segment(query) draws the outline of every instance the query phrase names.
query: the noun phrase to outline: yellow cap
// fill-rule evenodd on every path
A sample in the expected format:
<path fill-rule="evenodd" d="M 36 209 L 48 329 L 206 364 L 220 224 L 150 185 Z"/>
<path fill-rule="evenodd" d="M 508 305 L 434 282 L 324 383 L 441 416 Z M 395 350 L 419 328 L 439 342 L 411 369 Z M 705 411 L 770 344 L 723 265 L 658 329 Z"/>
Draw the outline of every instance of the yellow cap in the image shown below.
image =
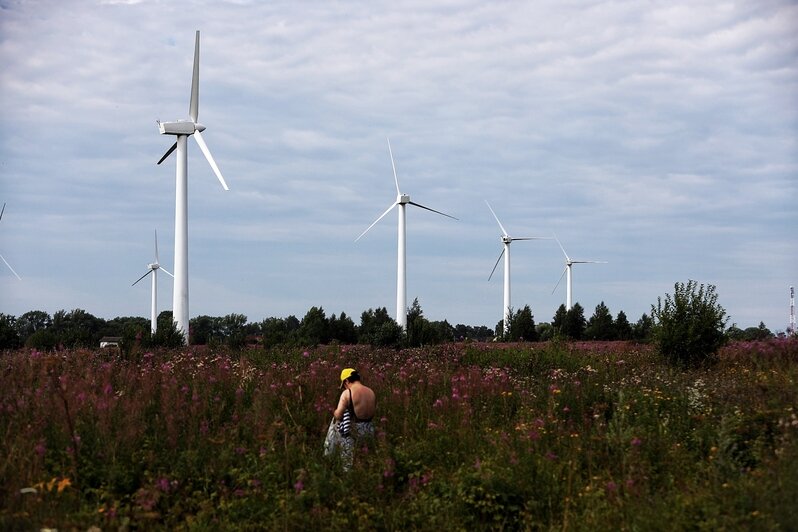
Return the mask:
<path fill-rule="evenodd" d="M 356 372 L 356 370 L 352 368 L 346 368 L 342 370 L 340 375 L 341 385 L 343 388 L 344 381 L 348 378 L 354 373 Z"/>

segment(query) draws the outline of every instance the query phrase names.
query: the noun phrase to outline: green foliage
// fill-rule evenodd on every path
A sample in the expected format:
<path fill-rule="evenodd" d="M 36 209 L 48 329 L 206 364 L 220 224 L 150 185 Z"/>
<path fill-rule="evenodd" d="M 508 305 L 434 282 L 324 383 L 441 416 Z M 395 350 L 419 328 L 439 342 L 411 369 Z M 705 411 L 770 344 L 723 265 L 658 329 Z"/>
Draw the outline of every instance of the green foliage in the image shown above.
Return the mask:
<path fill-rule="evenodd" d="M 650 340 L 653 334 L 654 326 L 654 319 L 645 313 L 644 312 L 632 328 L 632 339 L 643 342 Z"/>
<path fill-rule="evenodd" d="M 358 333 L 358 343 L 365 344 L 369 344 L 381 347 L 399 347 L 403 341 L 405 333 L 395 320 L 390 317 L 385 307 L 364 311 L 361 315 L 361 322 Z"/>
<path fill-rule="evenodd" d="M 587 322 L 584 334 L 585 338 L 589 340 L 614 340 L 616 337 L 616 325 L 608 308 L 603 301 L 595 308 L 594 313 Z"/>
<path fill-rule="evenodd" d="M 52 324 L 52 319 L 49 314 L 43 311 L 30 311 L 23 314 L 16 319 L 15 325 L 19 336 L 23 341 L 35 333 L 35 332 L 49 328 Z"/>
<path fill-rule="evenodd" d="M 555 329 L 551 323 L 543 322 L 536 325 L 537 334 L 540 341 L 547 341 L 553 339 L 555 334 Z"/>
<path fill-rule="evenodd" d="M 329 340 L 328 322 L 323 308 L 314 306 L 309 310 L 301 321 L 298 333 L 301 345 L 314 346 L 321 344 L 326 344 Z"/>
<path fill-rule="evenodd" d="M 15 326 L 16 319 L 13 316 L 0 313 L 0 350 L 17 348 L 20 344 L 20 339 Z"/>
<path fill-rule="evenodd" d="M 178 329 L 177 324 L 174 320 L 172 311 L 162 311 L 157 318 L 156 333 L 152 335 L 148 344 L 150 346 L 168 348 L 175 348 L 183 346 L 185 342 L 183 334 Z"/>
<path fill-rule="evenodd" d="M 584 309 L 579 303 L 575 303 L 571 309 L 567 310 L 564 304 L 560 305 L 555 314 L 552 323 L 555 330 L 555 335 L 561 337 L 573 340 L 579 340 L 583 338 L 587 324 L 584 314 Z"/>
<path fill-rule="evenodd" d="M 454 336 L 454 329 L 447 321 L 439 322 L 431 322 L 423 316 L 423 312 L 417 298 L 415 298 L 407 314 L 407 327 L 405 341 L 405 345 L 409 347 L 417 347 L 427 345 L 433 345 L 452 340 Z"/>
<path fill-rule="evenodd" d="M 667 294 L 664 301 L 660 297 L 656 306 L 652 306 L 652 316 L 655 322 L 653 337 L 659 353 L 671 362 L 683 365 L 693 365 L 702 363 L 712 358 L 726 341 L 724 331 L 727 320 L 725 311 L 717 302 L 718 296 L 714 285 L 699 284 L 691 280 L 686 283 L 675 282 L 673 295 Z"/>
<path fill-rule="evenodd" d="M 515 341 L 538 341 L 538 336 L 533 316 L 529 305 L 525 305 L 524 308 L 514 312 L 510 309 L 510 324 L 508 334 L 504 335 L 506 340 Z"/>
<path fill-rule="evenodd" d="M 330 317 L 328 326 L 330 339 L 338 342 L 341 344 L 349 345 L 357 343 L 357 328 L 353 320 L 342 311 L 340 315 L 337 319 L 335 313 Z"/>
<path fill-rule="evenodd" d="M 633 335 L 632 331 L 632 327 L 628 320 L 627 316 L 623 311 L 619 311 L 615 320 L 615 339 L 622 340 L 631 340 Z"/>
<path fill-rule="evenodd" d="M 726 336 L 729 340 L 752 341 L 765 340 L 774 336 L 772 332 L 765 326 L 764 322 L 762 322 L 756 327 L 749 327 L 743 330 L 734 325 L 730 326 L 726 331 Z"/>

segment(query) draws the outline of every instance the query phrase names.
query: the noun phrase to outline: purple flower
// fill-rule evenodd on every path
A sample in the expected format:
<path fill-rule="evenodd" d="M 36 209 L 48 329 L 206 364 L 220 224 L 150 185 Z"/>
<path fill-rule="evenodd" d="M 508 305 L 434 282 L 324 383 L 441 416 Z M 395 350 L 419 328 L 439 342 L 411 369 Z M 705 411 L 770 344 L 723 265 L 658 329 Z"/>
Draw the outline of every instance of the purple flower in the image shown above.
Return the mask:
<path fill-rule="evenodd" d="M 298 494 L 302 492 L 304 488 L 304 484 L 300 478 L 294 485 L 295 492 Z"/>
<path fill-rule="evenodd" d="M 631 445 L 634 447 L 638 447 L 642 444 L 642 440 L 640 438 L 636 437 L 634 437 L 631 441 Z"/>

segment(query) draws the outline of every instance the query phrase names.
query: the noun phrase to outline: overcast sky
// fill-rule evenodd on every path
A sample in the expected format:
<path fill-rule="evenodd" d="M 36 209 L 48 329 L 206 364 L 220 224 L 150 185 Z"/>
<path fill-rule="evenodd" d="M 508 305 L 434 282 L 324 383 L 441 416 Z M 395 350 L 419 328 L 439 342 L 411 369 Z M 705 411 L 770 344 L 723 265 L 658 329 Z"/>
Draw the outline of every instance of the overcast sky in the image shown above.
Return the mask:
<path fill-rule="evenodd" d="M 487 199 L 511 236 L 557 236 L 572 259 L 608 262 L 574 265 L 574 296 L 589 317 L 600 302 L 635 321 L 678 282 L 713 283 L 732 322 L 743 328 L 763 322 L 775 332 L 789 325 L 789 285 L 798 284 L 798 3 L 787 1 L 478 1 L 340 2 L 0 0 L 0 203 L 7 203 L 0 225 L 0 252 L 22 279 L 0 263 L 0 312 L 17 316 L 31 310 L 83 309 L 99 317 L 150 316 L 150 282 L 131 285 L 154 259 L 154 231 L 158 231 L 160 262 L 170 272 L 174 262 L 175 158 L 155 164 L 175 138 L 160 135 L 155 120 L 187 119 L 195 32 L 201 30 L 199 119 L 207 128 L 203 135 L 231 189 L 225 193 L 193 140 L 189 138 L 189 316 L 244 313 L 250 321 L 304 314 L 313 306 L 358 319 L 367 308 L 385 307 L 395 315 L 397 215 L 391 212 L 357 243 L 355 239 L 397 198 L 386 139 L 390 139 L 401 189 L 414 201 L 459 218 L 459 222 L 411 206 L 407 212 L 407 304 L 417 297 L 427 319 L 493 327 L 502 317 L 502 269 L 487 280 L 502 248 L 499 227 L 485 204 Z M 554 239 L 512 243 L 512 307 L 530 306 L 537 322 L 549 321 L 565 298 L 564 282 L 552 293 L 563 270 L 565 257 Z M 159 311 L 172 309 L 171 277 L 159 275 Z"/>

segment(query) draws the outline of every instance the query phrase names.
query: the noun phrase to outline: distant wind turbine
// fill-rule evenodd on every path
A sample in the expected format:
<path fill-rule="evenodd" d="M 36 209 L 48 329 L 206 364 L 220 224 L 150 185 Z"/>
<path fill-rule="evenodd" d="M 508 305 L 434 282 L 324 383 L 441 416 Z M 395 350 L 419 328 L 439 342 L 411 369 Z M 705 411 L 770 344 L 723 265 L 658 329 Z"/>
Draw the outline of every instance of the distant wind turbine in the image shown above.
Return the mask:
<path fill-rule="evenodd" d="M 22 279 L 1 254 L 0 253 L 0 258 L 6 265 L 12 273 L 16 276 L 18 280 Z M 2 209 L 1 211 L 0 209 L 0 220 L 2 219 L 2 215 L 3 215 L 6 204 L 4 202 Z"/>
<path fill-rule="evenodd" d="M 604 261 L 578 261 L 570 259 L 559 240 L 555 237 L 565 257 L 565 268 L 553 290 L 552 294 L 554 293 L 562 280 L 563 276 L 567 274 L 566 293 L 566 310 L 570 310 L 572 307 L 572 265 L 579 263 L 600 263 L 604 264 L 608 262 Z"/>
<path fill-rule="evenodd" d="M 397 273 L 397 287 L 396 320 L 403 330 L 406 330 L 407 321 L 406 270 L 406 205 L 409 204 L 457 220 L 457 218 L 414 202 L 410 201 L 410 196 L 400 191 L 399 185 L 390 143 L 388 138 L 389 153 L 396 185 L 397 197 L 396 201 L 363 232 L 357 237 L 356 242 L 364 235 L 396 206 L 398 206 L 398 250 Z"/>
<path fill-rule="evenodd" d="M 155 262 L 148 264 L 148 271 L 131 285 L 134 286 L 148 275 L 152 274 L 151 314 L 151 330 L 152 334 L 155 334 L 157 329 L 157 271 L 160 270 L 174 278 L 174 275 L 168 271 L 159 264 L 157 230 L 155 232 Z"/>
<path fill-rule="evenodd" d="M 497 267 L 500 260 L 504 255 L 504 283 L 503 316 L 504 330 L 507 331 L 510 319 L 511 299 L 511 295 L 510 288 L 511 284 L 510 265 L 510 244 L 516 240 L 532 240 L 549 239 L 549 237 L 511 237 L 507 232 L 499 220 L 489 203 L 485 199 L 485 202 L 496 220 L 502 232 L 501 239 L 503 243 L 503 249 L 498 258 L 492 270 L 488 280 L 490 280 Z"/>
<path fill-rule="evenodd" d="M 173 318 L 187 345 L 188 342 L 189 322 L 188 301 L 189 297 L 188 276 L 188 223 L 187 200 L 187 138 L 193 136 L 224 189 L 229 189 L 201 134 L 206 127 L 198 122 L 199 88 L 199 54 L 200 32 L 196 31 L 195 47 L 189 112 L 190 120 L 180 120 L 172 122 L 158 122 L 160 133 L 177 137 L 176 141 L 161 158 L 157 164 L 161 164 L 173 151 L 177 150 L 176 160 L 176 191 L 174 265 Z"/>

